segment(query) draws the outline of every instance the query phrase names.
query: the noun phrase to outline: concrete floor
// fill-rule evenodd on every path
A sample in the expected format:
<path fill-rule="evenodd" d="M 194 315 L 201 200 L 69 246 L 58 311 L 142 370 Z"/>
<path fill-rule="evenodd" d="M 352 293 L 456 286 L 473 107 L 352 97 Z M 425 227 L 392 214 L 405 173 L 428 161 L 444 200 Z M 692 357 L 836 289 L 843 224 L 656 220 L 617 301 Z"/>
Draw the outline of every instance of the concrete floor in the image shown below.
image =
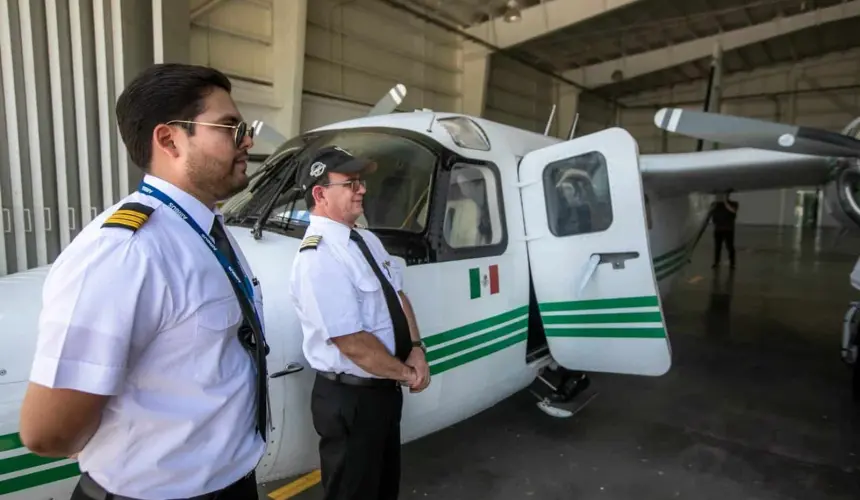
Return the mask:
<path fill-rule="evenodd" d="M 848 276 L 860 251 L 860 240 L 843 239 L 833 248 L 836 232 L 800 232 L 790 229 L 740 227 L 737 236 L 738 266 L 735 272 L 711 270 L 712 246 L 709 233 L 704 237 L 682 279 L 664 305 L 673 348 L 674 365 L 669 373 L 659 379 L 593 374 L 592 385 L 601 395 L 572 419 L 554 420 L 538 410 L 529 394 L 518 394 L 472 419 L 404 447 L 401 498 L 488 499 L 717 499 L 860 499 L 860 412 L 850 399 L 850 370 L 839 358 L 841 322 L 848 301 L 860 297 L 849 285 Z M 294 498 L 308 500 L 321 498 L 319 486 Z"/>

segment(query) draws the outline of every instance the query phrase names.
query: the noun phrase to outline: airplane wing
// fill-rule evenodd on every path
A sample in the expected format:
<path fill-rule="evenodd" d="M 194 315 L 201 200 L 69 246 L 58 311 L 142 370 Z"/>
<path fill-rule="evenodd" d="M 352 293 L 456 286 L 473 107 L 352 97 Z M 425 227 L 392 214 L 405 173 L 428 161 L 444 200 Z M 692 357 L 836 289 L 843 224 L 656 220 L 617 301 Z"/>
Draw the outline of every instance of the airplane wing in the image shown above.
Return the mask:
<path fill-rule="evenodd" d="M 661 129 L 695 138 L 719 143 L 733 149 L 671 154 L 645 154 L 639 157 L 643 179 L 650 191 L 667 195 L 701 192 L 712 193 L 730 189 L 739 191 L 823 185 L 833 180 L 852 163 L 844 159 L 856 161 L 860 156 L 860 141 L 849 135 L 811 128 L 788 125 L 701 111 L 663 108 L 655 114 L 654 124 Z"/>
<path fill-rule="evenodd" d="M 828 181 L 836 164 L 834 158 L 777 152 L 751 148 L 735 148 L 723 150 L 661 154 L 644 154 L 640 156 L 640 167 L 644 183 L 650 191 L 664 196 L 681 195 L 693 192 L 714 193 L 729 190 L 740 191 L 821 185 Z"/>

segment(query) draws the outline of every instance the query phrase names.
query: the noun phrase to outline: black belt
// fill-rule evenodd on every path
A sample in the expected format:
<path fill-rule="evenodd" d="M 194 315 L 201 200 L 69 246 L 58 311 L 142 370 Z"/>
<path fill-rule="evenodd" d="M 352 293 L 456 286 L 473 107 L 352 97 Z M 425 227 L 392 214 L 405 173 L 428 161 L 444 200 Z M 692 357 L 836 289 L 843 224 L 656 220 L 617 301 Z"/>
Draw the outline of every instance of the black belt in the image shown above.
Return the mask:
<path fill-rule="evenodd" d="M 392 388 L 398 386 L 398 382 L 394 380 L 390 379 L 371 378 L 361 377 L 344 373 L 338 373 L 322 371 L 316 372 L 321 376 L 329 380 L 339 383 L 350 385 L 368 387 L 381 387 Z"/>
<path fill-rule="evenodd" d="M 89 498 L 93 500 L 141 500 L 136 498 L 113 494 L 106 490 L 94 480 L 91 477 L 87 472 L 81 474 L 79 481 L 79 486 L 82 492 Z M 177 500 L 213 500 L 217 499 L 219 494 L 239 482 L 247 479 L 254 474 L 255 470 L 253 470 L 232 484 L 217 491 Z"/>

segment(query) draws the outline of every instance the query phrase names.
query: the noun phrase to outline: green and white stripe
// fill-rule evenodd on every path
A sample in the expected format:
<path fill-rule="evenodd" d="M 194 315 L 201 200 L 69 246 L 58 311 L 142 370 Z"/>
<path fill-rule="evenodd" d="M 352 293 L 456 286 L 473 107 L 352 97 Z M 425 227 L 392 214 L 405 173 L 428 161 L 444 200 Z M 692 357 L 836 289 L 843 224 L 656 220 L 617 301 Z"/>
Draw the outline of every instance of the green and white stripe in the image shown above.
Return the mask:
<path fill-rule="evenodd" d="M 687 263 L 692 252 L 692 241 L 690 241 L 671 251 L 654 258 L 653 263 L 656 279 L 660 281 L 674 274 L 682 269 Z"/>
<path fill-rule="evenodd" d="M 0 436 L 0 496 L 8 494 L 80 475 L 80 470 L 76 461 L 65 458 L 51 458 L 41 457 L 30 452 L 22 444 L 19 434 L 15 433 Z"/>
<path fill-rule="evenodd" d="M 432 376 L 487 356 L 519 343 L 526 341 L 528 325 L 527 307 L 523 306 L 511 311 L 460 327 L 426 337 L 424 341 L 428 348 L 427 357 Z"/>
<path fill-rule="evenodd" d="M 541 317 L 544 323 L 547 337 L 633 338 L 665 338 L 666 334 L 657 296 L 634 297 L 546 303 L 540 304 Z"/>

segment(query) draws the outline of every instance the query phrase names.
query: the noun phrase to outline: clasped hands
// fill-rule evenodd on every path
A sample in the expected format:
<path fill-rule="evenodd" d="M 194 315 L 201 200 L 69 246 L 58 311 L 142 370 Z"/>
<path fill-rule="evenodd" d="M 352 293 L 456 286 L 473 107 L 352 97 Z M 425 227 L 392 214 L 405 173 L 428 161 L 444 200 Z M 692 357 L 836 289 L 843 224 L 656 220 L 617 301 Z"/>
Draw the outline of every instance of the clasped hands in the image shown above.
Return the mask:
<path fill-rule="evenodd" d="M 409 387 L 411 393 L 417 393 L 423 391 L 430 383 L 430 372 L 429 367 L 422 349 L 415 347 L 410 353 L 405 364 L 411 368 L 411 377 L 406 383 Z"/>

